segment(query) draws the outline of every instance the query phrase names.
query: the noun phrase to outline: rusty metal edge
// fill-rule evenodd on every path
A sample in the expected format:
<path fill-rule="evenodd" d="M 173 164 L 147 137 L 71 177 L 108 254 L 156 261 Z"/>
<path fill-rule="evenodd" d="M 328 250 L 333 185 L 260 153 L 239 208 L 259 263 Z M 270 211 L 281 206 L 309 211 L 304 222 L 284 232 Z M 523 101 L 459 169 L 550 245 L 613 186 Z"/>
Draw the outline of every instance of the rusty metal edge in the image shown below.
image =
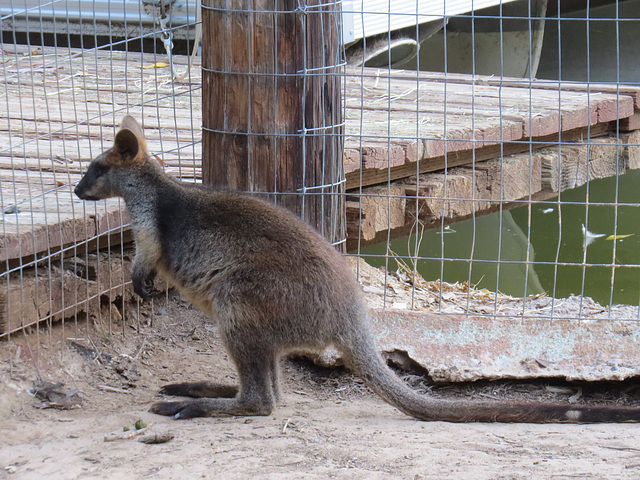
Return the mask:
<path fill-rule="evenodd" d="M 379 347 L 385 352 L 402 351 L 427 370 L 433 379 L 440 382 L 459 382 L 480 380 L 550 378 L 563 378 L 570 381 L 620 381 L 640 375 L 640 322 L 631 320 L 593 319 L 582 320 L 505 317 L 496 318 L 437 314 L 402 310 L 376 309 L 371 312 L 373 329 Z"/>

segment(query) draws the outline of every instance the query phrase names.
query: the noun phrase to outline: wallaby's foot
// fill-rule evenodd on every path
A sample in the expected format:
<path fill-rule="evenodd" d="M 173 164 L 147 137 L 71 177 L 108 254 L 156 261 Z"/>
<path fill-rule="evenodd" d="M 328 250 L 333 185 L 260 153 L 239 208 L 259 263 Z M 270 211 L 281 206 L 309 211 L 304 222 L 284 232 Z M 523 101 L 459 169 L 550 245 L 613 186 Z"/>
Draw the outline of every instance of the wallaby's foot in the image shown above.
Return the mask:
<path fill-rule="evenodd" d="M 157 402 L 152 405 L 149 411 L 164 416 L 171 416 L 175 419 L 187 419 L 208 416 L 203 408 L 197 406 L 188 401 L 182 401 L 178 402 Z"/>
<path fill-rule="evenodd" d="M 174 402 L 156 402 L 150 407 L 150 412 L 166 416 L 173 416 L 174 419 L 187 419 L 199 417 L 220 416 L 226 415 L 237 416 L 265 416 L 270 415 L 273 409 L 272 405 L 260 404 L 247 404 L 236 399 L 217 399 L 203 398 L 191 400 Z"/>
<path fill-rule="evenodd" d="M 213 382 L 203 381 L 197 382 L 190 382 L 169 384 L 162 387 L 159 393 L 174 396 L 182 396 L 196 398 L 232 398 L 236 396 L 238 392 L 238 386 L 226 385 Z"/>

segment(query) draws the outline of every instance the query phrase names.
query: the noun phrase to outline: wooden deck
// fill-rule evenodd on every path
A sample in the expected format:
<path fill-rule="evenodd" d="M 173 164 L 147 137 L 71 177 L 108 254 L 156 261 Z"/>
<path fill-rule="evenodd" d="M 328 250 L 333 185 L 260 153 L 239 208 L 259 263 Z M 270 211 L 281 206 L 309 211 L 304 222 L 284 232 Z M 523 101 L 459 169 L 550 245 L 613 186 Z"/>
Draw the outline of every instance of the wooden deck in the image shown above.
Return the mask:
<path fill-rule="evenodd" d="M 190 81 L 172 84 L 168 67 L 153 68 L 154 63 L 166 60 L 159 56 L 103 52 L 86 54 L 76 51 L 44 49 L 31 52 L 18 48 L 16 52 L 5 51 L 2 67 L 5 79 L 0 100 L 0 202 L 3 208 L 0 259 L 9 260 L 56 253 L 62 248 L 117 229 L 127 221 L 118 200 L 86 204 L 74 197 L 72 190 L 90 160 L 108 146 L 124 113 L 143 118 L 149 150 L 160 155 L 168 171 L 185 179 L 200 179 L 201 128 L 200 69 L 196 63 Z M 640 89 L 628 87 L 571 85 L 534 82 L 533 87 L 524 81 L 423 72 L 359 69 L 347 71 L 345 79 L 345 169 L 348 190 L 395 179 L 497 157 L 504 153 L 528 152 L 531 139 L 539 145 L 588 137 L 591 129 L 605 130 L 611 122 L 631 123 L 640 104 Z M 176 61 L 186 65 L 185 57 Z"/>

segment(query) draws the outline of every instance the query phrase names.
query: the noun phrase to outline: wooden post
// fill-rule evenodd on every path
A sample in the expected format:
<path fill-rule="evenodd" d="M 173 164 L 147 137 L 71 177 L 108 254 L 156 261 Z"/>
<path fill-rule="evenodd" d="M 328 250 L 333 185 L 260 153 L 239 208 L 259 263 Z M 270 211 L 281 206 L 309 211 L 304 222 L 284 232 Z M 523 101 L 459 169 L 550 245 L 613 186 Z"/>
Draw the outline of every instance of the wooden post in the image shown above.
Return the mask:
<path fill-rule="evenodd" d="M 320 0 L 203 0 L 202 20 L 203 24 L 203 179 L 206 184 L 231 187 L 243 191 L 266 193 L 271 200 L 290 209 L 303 218 L 334 244 L 345 240 L 344 177 L 342 162 L 342 117 L 340 93 L 339 4 Z"/>

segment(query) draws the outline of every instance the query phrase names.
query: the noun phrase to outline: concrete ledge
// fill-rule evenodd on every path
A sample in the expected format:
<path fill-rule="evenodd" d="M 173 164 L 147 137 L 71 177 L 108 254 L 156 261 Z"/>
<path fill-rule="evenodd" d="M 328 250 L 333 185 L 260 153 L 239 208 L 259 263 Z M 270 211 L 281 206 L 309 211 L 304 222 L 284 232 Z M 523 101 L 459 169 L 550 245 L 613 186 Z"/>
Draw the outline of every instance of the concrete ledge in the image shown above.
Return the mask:
<path fill-rule="evenodd" d="M 521 379 L 550 377 L 589 381 L 622 380 L 640 375 L 640 322 L 632 320 L 555 320 L 532 318 L 502 317 L 498 318 L 448 315 L 400 310 L 377 309 L 372 312 L 373 329 L 379 346 L 384 352 L 405 351 L 409 357 L 424 367 L 435 381 L 452 382 L 514 378 Z"/>

